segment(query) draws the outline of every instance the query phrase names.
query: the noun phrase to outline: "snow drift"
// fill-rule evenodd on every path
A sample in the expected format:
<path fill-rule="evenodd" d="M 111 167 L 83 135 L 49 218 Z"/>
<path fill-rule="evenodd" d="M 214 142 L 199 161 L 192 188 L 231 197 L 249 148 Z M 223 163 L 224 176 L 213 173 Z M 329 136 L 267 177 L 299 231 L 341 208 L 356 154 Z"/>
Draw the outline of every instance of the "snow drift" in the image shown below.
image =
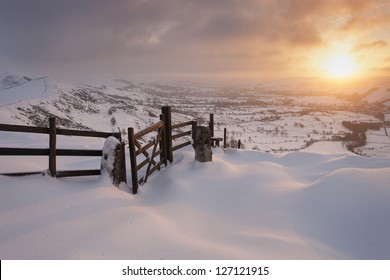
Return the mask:
<path fill-rule="evenodd" d="M 291 152 L 284 156 L 252 151 L 214 149 L 213 163 L 201 163 L 194 161 L 194 151 L 189 147 L 176 152 L 173 164 L 154 174 L 135 196 L 112 186 L 109 179 L 103 176 L 99 178 L 56 179 L 41 175 L 17 178 L 0 177 L 0 259 L 390 259 L 390 203 L 390 162 L 388 158 L 365 158 L 344 152 Z"/>

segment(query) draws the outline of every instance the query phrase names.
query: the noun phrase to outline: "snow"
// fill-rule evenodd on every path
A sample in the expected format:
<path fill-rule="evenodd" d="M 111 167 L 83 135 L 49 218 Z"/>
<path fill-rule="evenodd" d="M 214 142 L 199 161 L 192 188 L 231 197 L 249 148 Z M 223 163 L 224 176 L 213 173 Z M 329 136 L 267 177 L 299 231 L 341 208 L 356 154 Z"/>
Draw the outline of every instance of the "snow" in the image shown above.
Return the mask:
<path fill-rule="evenodd" d="M 370 103 L 379 102 L 390 99 L 390 88 L 386 87 L 382 87 L 375 90 L 375 91 L 368 96 L 366 98 L 367 102 Z"/>
<path fill-rule="evenodd" d="M 190 147 L 175 152 L 173 163 L 150 177 L 147 183 L 141 186 L 137 195 L 130 194 L 128 189 L 121 190 L 112 186 L 109 176 L 59 179 L 38 175 L 23 177 L 0 177 L 0 259 L 390 259 L 390 253 L 390 203 L 390 162 L 389 158 L 363 157 L 352 154 L 333 142 L 315 144 L 306 150 L 281 154 L 217 148 L 213 150 L 213 162 L 201 163 L 194 161 L 194 150 Z M 0 161 L 0 169 L 7 163 Z"/>
<path fill-rule="evenodd" d="M 0 106 L 18 102 L 21 101 L 28 100 L 41 99 L 46 97 L 50 95 L 51 91 L 49 87 L 48 82 L 46 78 L 42 78 L 38 79 L 32 80 L 31 81 L 6 89 L 0 91 Z"/>
<path fill-rule="evenodd" d="M 103 156 L 101 164 L 101 168 L 107 171 L 109 175 L 113 173 L 115 163 L 116 151 L 117 146 L 120 145 L 120 141 L 116 138 L 112 136 L 111 136 L 106 139 L 106 140 L 104 144 L 102 152 Z"/>

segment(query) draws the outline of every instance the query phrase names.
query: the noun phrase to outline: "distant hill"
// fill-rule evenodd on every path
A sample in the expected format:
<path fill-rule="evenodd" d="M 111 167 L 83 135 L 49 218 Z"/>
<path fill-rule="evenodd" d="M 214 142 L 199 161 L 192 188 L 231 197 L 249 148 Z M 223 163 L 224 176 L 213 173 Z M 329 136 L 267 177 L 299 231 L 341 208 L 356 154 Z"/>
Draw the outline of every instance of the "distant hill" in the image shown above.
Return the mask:
<path fill-rule="evenodd" d="M 28 82 L 32 80 L 31 78 L 23 76 L 6 74 L 4 77 L 1 77 L 0 84 L 0 89 L 5 90 L 3 89 L 8 89 L 22 84 Z"/>

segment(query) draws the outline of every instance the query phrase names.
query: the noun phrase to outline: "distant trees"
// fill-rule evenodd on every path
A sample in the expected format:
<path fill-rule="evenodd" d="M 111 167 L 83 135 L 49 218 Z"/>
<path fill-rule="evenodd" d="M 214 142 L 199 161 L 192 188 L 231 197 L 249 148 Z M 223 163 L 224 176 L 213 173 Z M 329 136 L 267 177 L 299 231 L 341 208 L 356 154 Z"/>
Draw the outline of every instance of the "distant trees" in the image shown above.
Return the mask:
<path fill-rule="evenodd" d="M 352 133 L 349 133 L 342 137 L 341 138 L 342 141 L 346 142 L 346 146 L 350 151 L 354 151 L 355 148 L 361 147 L 365 146 L 367 142 L 367 138 L 366 133 L 368 129 L 375 130 L 379 130 L 382 124 L 378 123 L 360 122 L 343 121 L 342 124 L 344 127 L 352 131 Z"/>

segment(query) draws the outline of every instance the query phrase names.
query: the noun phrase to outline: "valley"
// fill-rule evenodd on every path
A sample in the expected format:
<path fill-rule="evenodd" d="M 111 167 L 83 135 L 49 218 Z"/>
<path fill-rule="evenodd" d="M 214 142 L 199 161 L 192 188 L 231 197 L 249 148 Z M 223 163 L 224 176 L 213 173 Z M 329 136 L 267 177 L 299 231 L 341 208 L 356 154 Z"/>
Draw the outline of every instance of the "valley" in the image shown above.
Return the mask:
<path fill-rule="evenodd" d="M 134 127 L 137 131 L 157 122 L 162 105 L 171 105 L 174 121 L 181 122 L 197 118 L 199 125 L 208 125 L 209 114 L 214 114 L 215 136 L 223 137 L 224 129 L 227 129 L 227 142 L 229 147 L 236 148 L 239 139 L 242 148 L 267 152 L 284 152 L 301 150 L 316 142 L 346 140 L 352 132 L 341 123 L 346 122 L 377 124 L 377 130 L 367 129 L 365 146 L 351 144 L 352 139 L 346 144 L 355 153 L 366 156 L 390 156 L 390 140 L 388 133 L 390 126 L 390 85 L 386 82 L 377 87 L 360 88 L 360 92 L 347 91 L 335 93 L 329 89 L 318 88 L 275 84 L 243 85 L 218 85 L 211 83 L 170 82 L 158 83 L 132 82 L 123 79 L 111 81 L 102 85 L 68 84 L 57 82 L 48 78 L 33 79 L 27 78 L 19 85 L 20 78 L 7 77 L 7 85 L 14 85 L 0 91 L 1 119 L 3 123 L 25 124 L 46 127 L 48 116 L 56 115 L 60 127 L 106 131 L 121 131 L 126 140 L 127 127 Z"/>

